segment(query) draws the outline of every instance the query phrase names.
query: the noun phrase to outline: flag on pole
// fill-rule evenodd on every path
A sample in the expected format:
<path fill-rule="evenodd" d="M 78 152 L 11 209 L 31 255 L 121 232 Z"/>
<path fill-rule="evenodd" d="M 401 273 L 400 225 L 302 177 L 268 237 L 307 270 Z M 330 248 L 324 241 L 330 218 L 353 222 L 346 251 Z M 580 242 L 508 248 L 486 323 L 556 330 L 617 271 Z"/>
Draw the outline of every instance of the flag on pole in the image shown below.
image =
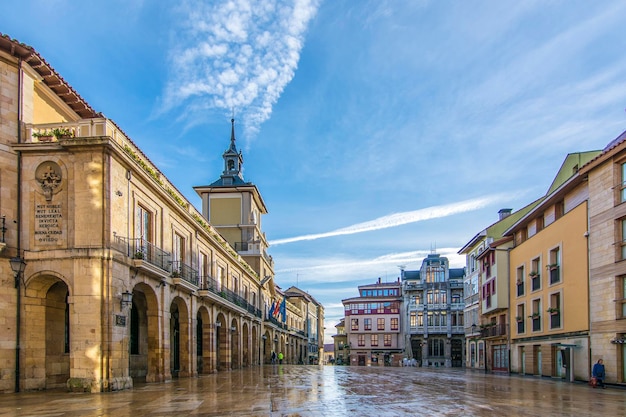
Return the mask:
<path fill-rule="evenodd" d="M 282 322 L 285 323 L 286 321 L 286 300 L 284 297 L 283 300 L 281 304 L 280 305 L 280 313 L 282 317 Z"/>
<path fill-rule="evenodd" d="M 273 313 L 273 314 L 271 315 L 276 316 L 279 314 L 280 305 L 278 301 L 276 301 Z"/>
<path fill-rule="evenodd" d="M 270 317 L 274 315 L 275 304 L 273 301 L 271 306 L 272 307 L 270 307 L 268 312 L 268 316 L 270 316 Z"/>

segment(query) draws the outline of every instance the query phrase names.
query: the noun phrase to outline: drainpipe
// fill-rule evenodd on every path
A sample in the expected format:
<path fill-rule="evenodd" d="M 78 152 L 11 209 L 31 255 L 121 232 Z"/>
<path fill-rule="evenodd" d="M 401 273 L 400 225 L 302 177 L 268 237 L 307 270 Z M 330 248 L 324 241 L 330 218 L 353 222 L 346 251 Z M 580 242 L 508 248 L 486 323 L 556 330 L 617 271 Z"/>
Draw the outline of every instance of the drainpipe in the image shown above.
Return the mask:
<path fill-rule="evenodd" d="M 21 287 L 20 278 L 18 274 L 15 281 L 16 291 L 16 339 L 15 362 L 15 392 L 20 393 L 20 344 L 21 312 Z M 20 256 L 21 248 L 21 151 L 17 150 L 17 206 L 16 221 L 17 237 L 16 242 L 17 256 Z M 22 59 L 18 58 L 18 81 L 17 104 L 17 144 L 21 143 L 22 100 L 21 99 L 23 85 L 22 72 Z"/>

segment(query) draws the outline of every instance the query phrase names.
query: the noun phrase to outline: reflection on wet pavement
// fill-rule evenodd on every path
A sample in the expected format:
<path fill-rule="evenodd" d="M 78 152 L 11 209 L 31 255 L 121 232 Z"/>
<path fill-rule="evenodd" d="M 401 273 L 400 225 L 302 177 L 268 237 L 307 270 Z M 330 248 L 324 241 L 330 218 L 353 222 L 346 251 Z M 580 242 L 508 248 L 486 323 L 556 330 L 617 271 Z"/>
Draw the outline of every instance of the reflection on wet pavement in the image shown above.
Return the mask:
<path fill-rule="evenodd" d="M 626 416 L 626 390 L 615 388 L 604 390 L 593 389 L 582 383 L 572 383 L 542 378 L 484 374 L 473 371 L 444 369 L 276 365 L 251 368 L 193 378 L 176 380 L 168 383 L 140 384 L 130 391 L 96 394 L 57 392 L 28 392 L 16 394 L 0 394 L 0 416 L 133 416 L 271 416 L 392 416 L 411 415 L 434 416 L 585 416 L 589 415 Z"/>

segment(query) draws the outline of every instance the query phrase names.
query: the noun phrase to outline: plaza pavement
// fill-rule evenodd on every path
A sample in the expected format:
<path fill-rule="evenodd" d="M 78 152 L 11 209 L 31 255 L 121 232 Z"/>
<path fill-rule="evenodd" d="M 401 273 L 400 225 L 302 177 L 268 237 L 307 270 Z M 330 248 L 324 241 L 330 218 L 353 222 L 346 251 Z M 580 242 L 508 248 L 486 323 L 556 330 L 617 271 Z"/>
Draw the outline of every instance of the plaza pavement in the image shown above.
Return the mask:
<path fill-rule="evenodd" d="M 614 387 L 604 390 L 591 388 L 583 383 L 572 383 L 546 378 L 486 374 L 468 370 L 454 369 L 273 365 L 268 365 L 192 378 L 185 378 L 166 383 L 137 384 L 133 390 L 96 394 L 49 391 L 0 394 L 0 416 L 76 417 L 81 416 L 149 417 L 170 416 L 440 416 L 626 416 L 626 390 Z"/>

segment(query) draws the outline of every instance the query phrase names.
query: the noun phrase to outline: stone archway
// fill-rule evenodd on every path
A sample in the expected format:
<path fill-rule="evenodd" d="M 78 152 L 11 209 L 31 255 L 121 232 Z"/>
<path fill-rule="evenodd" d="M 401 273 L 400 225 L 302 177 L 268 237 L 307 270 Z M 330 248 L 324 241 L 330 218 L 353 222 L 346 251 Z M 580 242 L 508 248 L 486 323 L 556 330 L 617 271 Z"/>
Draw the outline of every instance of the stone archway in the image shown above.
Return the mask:
<path fill-rule="evenodd" d="M 214 372 L 214 366 L 213 334 L 212 329 L 213 327 L 209 312 L 205 306 L 198 308 L 196 326 L 196 346 L 197 368 L 198 374 L 208 374 Z"/>
<path fill-rule="evenodd" d="M 170 318 L 169 322 L 170 332 L 170 370 L 173 377 L 187 377 L 191 375 L 191 370 L 190 365 L 191 361 L 190 342 L 190 335 L 189 316 L 186 303 L 179 297 L 175 297 L 170 306 Z"/>
<path fill-rule="evenodd" d="M 241 367 L 240 350 L 241 352 L 239 326 L 237 320 L 233 319 L 231 322 L 230 330 L 231 342 L 231 369 L 237 369 Z"/>
<path fill-rule="evenodd" d="M 160 333 L 158 300 L 153 288 L 144 283 L 139 283 L 133 289 L 133 302 L 130 314 L 130 339 L 129 343 L 130 357 L 130 375 L 134 382 L 160 382 L 165 380 L 164 373 L 164 359 L 161 348 L 162 344 Z"/>
<path fill-rule="evenodd" d="M 263 360 L 262 358 L 263 363 L 267 363 L 265 364 L 271 363 L 271 355 L 273 351 L 272 347 L 272 343 L 271 334 L 270 332 L 266 330 L 262 337 L 263 342 L 262 355 Z"/>
<path fill-rule="evenodd" d="M 69 302 L 69 286 L 58 277 L 49 275 L 33 278 L 26 287 L 24 299 L 24 319 L 22 323 L 24 331 L 22 356 L 29 359 L 29 364 L 23 373 L 24 385 L 27 389 L 48 389 L 65 387 L 67 382 L 71 377 L 70 361 L 71 351 L 71 330 L 72 324 L 77 322 L 72 306 Z M 45 373 L 38 373 L 43 369 Z"/>
<path fill-rule="evenodd" d="M 257 327 L 253 325 L 251 328 L 251 337 L 252 341 L 251 346 L 251 364 L 256 365 L 260 364 L 259 363 L 259 354 L 258 335 L 258 331 Z"/>
<path fill-rule="evenodd" d="M 220 313 L 217 316 L 215 325 L 216 347 L 216 365 L 218 371 L 230 370 L 230 357 L 229 334 L 230 332 L 228 328 L 224 314 Z"/>

